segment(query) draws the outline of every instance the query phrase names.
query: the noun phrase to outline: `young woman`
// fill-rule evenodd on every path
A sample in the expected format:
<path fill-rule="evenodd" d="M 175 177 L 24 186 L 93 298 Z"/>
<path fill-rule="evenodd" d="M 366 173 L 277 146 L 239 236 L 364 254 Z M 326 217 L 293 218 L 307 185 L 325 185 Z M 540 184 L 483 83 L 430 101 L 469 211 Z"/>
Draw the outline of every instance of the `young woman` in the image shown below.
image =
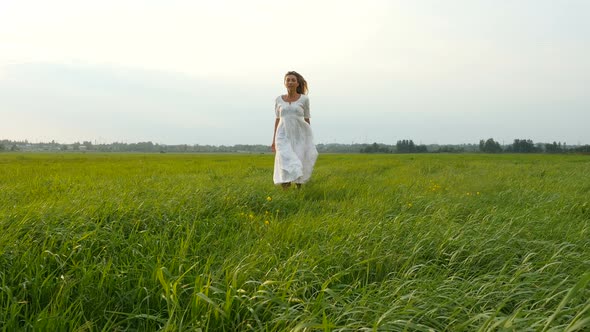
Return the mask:
<path fill-rule="evenodd" d="M 275 155 L 274 171 L 273 180 L 275 184 L 281 184 L 284 189 L 288 188 L 293 181 L 299 187 L 310 179 L 318 154 L 317 150 L 313 142 L 313 136 L 310 124 L 310 112 L 307 83 L 301 75 L 294 71 L 290 71 L 285 74 L 284 83 L 288 93 L 277 97 L 275 101 L 275 113 L 276 117 L 274 129 L 273 141 L 271 147 Z"/>

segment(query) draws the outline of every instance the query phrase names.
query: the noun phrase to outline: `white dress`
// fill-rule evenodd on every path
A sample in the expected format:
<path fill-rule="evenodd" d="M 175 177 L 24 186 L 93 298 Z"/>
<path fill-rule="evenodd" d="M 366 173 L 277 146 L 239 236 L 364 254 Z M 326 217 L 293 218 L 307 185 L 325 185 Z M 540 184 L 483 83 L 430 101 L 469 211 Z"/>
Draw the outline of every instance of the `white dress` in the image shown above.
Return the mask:
<path fill-rule="evenodd" d="M 310 179 L 318 154 L 317 150 L 313 142 L 313 137 L 311 126 L 303 118 L 310 118 L 309 100 L 308 96 L 301 94 L 299 99 L 290 103 L 283 100 L 282 96 L 277 97 L 275 103 L 275 113 L 279 121 L 276 131 L 275 142 L 275 147 L 276 151 L 275 158 L 273 180 L 275 184 L 292 182 L 299 183 L 305 183 Z"/>

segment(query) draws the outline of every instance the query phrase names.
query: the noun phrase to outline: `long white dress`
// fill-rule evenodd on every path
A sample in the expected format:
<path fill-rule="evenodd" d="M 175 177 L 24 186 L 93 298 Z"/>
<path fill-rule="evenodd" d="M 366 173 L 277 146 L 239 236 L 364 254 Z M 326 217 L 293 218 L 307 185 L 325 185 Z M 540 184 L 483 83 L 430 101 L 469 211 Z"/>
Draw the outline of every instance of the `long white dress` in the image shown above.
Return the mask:
<path fill-rule="evenodd" d="M 281 96 L 277 97 L 275 103 L 275 113 L 279 121 L 276 132 L 275 141 L 275 147 L 276 151 L 275 158 L 273 180 L 275 184 L 294 182 L 297 183 L 305 183 L 310 179 L 318 154 L 317 150 L 313 142 L 313 134 L 310 126 L 303 118 L 310 118 L 309 97 L 302 94 L 298 100 L 290 103 L 283 100 Z"/>

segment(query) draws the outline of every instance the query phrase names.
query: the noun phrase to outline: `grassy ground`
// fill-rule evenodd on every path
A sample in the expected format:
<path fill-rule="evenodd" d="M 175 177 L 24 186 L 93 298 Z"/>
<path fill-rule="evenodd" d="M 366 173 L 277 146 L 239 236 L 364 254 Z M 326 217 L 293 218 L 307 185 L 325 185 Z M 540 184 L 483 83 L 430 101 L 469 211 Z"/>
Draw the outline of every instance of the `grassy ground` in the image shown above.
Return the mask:
<path fill-rule="evenodd" d="M 260 331 L 497 331 L 578 331 L 590 329 L 590 160 L 587 156 L 516 155 L 320 155 L 312 181 L 301 189 L 282 190 L 272 185 L 272 155 L 230 155 L 0 154 L 0 325 L 4 330 L 141 331 L 147 330 Z"/>

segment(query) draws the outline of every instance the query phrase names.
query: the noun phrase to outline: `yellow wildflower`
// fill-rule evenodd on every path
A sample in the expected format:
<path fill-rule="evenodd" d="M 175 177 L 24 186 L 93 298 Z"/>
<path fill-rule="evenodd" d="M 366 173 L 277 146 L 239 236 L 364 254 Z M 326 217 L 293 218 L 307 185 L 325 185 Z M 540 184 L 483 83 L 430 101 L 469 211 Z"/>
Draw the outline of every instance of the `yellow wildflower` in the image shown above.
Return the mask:
<path fill-rule="evenodd" d="M 272 202 L 272 197 L 270 196 L 269 196 L 265 199 L 270 202 L 271 200 Z"/>

